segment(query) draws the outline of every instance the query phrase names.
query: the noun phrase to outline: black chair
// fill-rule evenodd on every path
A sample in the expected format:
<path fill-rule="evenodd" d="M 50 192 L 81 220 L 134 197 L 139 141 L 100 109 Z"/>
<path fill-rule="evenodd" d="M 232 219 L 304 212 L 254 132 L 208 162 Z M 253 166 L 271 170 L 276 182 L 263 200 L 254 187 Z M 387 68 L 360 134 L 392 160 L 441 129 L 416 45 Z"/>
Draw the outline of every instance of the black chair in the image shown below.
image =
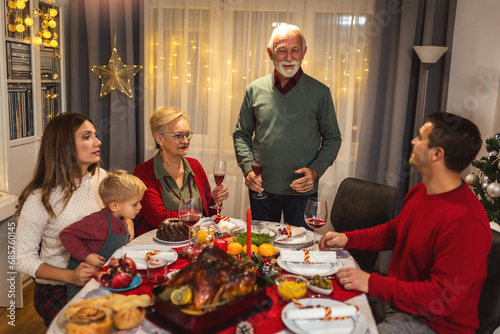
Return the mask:
<path fill-rule="evenodd" d="M 478 306 L 480 325 L 479 329 L 476 332 L 476 334 L 485 334 L 493 333 L 500 325 L 500 233 L 492 230 L 492 246 L 487 258 L 487 277 L 482 290 Z"/>
<path fill-rule="evenodd" d="M 333 205 L 331 215 L 331 223 L 336 232 L 340 232 L 351 231 L 359 229 L 368 228 L 385 223 L 394 218 L 397 204 L 398 190 L 394 187 L 353 178 L 346 178 L 339 186 Z M 369 273 L 373 272 L 379 252 L 348 250 L 357 262 L 361 269 Z"/>

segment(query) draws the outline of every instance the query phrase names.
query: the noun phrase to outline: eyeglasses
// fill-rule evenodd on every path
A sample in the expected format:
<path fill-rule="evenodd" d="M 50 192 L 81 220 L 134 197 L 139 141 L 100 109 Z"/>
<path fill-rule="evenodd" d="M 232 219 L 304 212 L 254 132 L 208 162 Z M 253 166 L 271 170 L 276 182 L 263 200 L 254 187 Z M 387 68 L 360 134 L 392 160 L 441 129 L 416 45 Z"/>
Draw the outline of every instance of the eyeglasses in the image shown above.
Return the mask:
<path fill-rule="evenodd" d="M 174 140 L 178 142 L 182 140 L 184 137 L 186 140 L 190 140 L 192 138 L 193 132 L 188 132 L 184 134 L 179 133 L 177 134 L 163 134 L 174 138 Z"/>

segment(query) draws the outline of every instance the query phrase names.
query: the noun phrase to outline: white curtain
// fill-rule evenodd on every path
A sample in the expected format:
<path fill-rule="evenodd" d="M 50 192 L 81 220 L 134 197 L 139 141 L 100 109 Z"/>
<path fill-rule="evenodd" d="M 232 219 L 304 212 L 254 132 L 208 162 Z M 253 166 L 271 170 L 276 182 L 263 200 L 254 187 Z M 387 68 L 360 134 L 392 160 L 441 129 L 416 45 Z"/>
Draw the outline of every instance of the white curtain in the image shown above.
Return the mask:
<path fill-rule="evenodd" d="M 230 199 L 225 202 L 222 214 L 242 219 L 249 204 L 248 193 L 241 170 L 237 166 L 233 146 L 232 136 L 246 87 L 254 80 L 271 72 L 273 68 L 266 51 L 271 33 L 276 25 L 286 23 L 300 26 L 306 38 L 308 50 L 302 66 L 304 72 L 316 78 L 331 89 L 343 142 L 336 161 L 320 180 L 319 195 L 327 198 L 329 205 L 333 203 L 337 186 L 345 178 L 354 175 L 360 129 L 359 125 L 364 106 L 369 61 L 371 24 L 374 8 L 374 0 L 292 0 L 282 1 L 252 0 L 148 0 L 145 4 L 145 82 L 146 86 L 145 107 L 145 133 L 150 133 L 147 126 L 149 114 L 159 106 L 172 105 L 185 109 L 191 117 L 190 127 L 194 133 L 188 155 L 200 161 L 213 185 L 213 164 L 216 159 L 227 160 L 225 184 L 230 190 Z M 145 160 L 154 155 L 153 139 L 148 136 Z"/>

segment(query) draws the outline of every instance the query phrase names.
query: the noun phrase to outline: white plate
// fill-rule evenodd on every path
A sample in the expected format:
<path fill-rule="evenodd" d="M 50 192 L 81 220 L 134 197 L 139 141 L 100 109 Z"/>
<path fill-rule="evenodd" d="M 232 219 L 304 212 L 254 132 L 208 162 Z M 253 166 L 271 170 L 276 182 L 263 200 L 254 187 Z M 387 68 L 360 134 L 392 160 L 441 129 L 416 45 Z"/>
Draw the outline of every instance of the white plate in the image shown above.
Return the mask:
<path fill-rule="evenodd" d="M 286 327 L 296 334 L 314 334 L 345 333 L 345 334 L 354 332 L 358 322 L 358 316 L 342 320 L 331 320 L 327 321 L 319 320 L 292 320 L 285 318 L 285 315 L 288 310 L 296 309 L 297 307 L 292 301 L 283 308 L 281 315 L 282 320 Z M 337 307 L 347 305 L 341 302 L 330 299 L 316 298 L 306 298 L 298 300 L 304 306 L 314 306 Z"/>
<path fill-rule="evenodd" d="M 246 226 L 245 222 L 241 220 L 233 218 L 228 218 L 230 219 L 229 223 L 228 221 L 221 221 L 217 224 L 214 222 L 213 224 L 218 228 L 220 232 L 225 233 L 227 233 L 229 229 L 234 227 L 237 226 Z M 213 215 L 213 216 L 209 218 L 206 220 L 204 220 L 208 218 L 204 218 L 202 222 L 202 220 L 200 220 L 201 224 L 207 224 L 208 222 L 212 222 L 215 218 L 217 216 Z"/>
<path fill-rule="evenodd" d="M 275 240 L 275 243 L 283 244 L 287 245 L 292 245 L 299 244 L 307 242 L 308 238 L 307 231 L 303 234 L 302 234 L 290 237 L 289 239 L 279 239 Z"/>
<path fill-rule="evenodd" d="M 156 233 L 153 237 L 153 239 L 155 242 L 163 244 L 169 246 L 173 246 L 178 247 L 183 245 L 187 245 L 189 240 L 177 241 L 168 241 L 162 240 L 156 237 Z"/>
<path fill-rule="evenodd" d="M 281 261 L 281 257 L 278 257 L 277 263 L 281 268 L 291 273 L 308 277 L 313 277 L 314 275 L 325 276 L 332 275 L 336 273 L 342 266 L 342 262 L 338 261 L 330 263 L 317 263 L 295 262 L 289 262 Z"/>
<path fill-rule="evenodd" d="M 172 264 L 177 260 L 178 256 L 177 252 L 170 247 L 165 245 L 155 245 L 152 244 L 148 245 L 139 245 L 125 246 L 117 250 L 113 255 L 114 258 L 121 257 L 128 251 L 135 250 L 133 251 L 143 250 L 152 251 L 157 250 L 161 252 L 167 252 L 175 254 L 175 258 L 173 261 L 169 261 L 168 264 Z M 147 270 L 146 264 L 141 262 L 136 262 L 137 270 Z"/>
<path fill-rule="evenodd" d="M 310 243 L 312 244 L 314 240 L 314 235 L 313 231 L 307 230 L 304 234 L 296 236 L 291 237 L 290 239 L 284 240 L 275 240 L 275 243 L 285 245 L 301 245 Z"/>

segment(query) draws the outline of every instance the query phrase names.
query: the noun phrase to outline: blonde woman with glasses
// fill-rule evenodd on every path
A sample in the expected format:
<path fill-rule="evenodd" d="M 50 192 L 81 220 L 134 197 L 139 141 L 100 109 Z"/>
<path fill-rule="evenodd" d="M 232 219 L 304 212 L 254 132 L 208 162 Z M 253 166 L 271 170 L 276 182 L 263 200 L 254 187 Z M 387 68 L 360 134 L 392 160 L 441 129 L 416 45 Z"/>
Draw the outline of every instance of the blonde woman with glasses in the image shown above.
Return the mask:
<path fill-rule="evenodd" d="M 193 133 L 191 132 L 189 124 L 189 117 L 185 111 L 175 107 L 159 107 L 150 117 L 150 129 L 156 144 L 157 154 L 151 159 L 135 167 L 134 175 L 140 178 L 145 184 L 147 189 L 141 202 L 142 207 L 136 227 L 138 236 L 150 230 L 157 228 L 162 221 L 169 218 L 177 218 L 180 199 L 184 197 L 192 197 L 197 194 L 202 200 L 204 217 L 216 214 L 216 209 L 211 209 L 216 200 L 219 203 L 227 199 L 229 195 L 227 187 L 222 184 L 219 190 L 211 191 L 205 171 L 198 160 L 186 157 Z"/>

